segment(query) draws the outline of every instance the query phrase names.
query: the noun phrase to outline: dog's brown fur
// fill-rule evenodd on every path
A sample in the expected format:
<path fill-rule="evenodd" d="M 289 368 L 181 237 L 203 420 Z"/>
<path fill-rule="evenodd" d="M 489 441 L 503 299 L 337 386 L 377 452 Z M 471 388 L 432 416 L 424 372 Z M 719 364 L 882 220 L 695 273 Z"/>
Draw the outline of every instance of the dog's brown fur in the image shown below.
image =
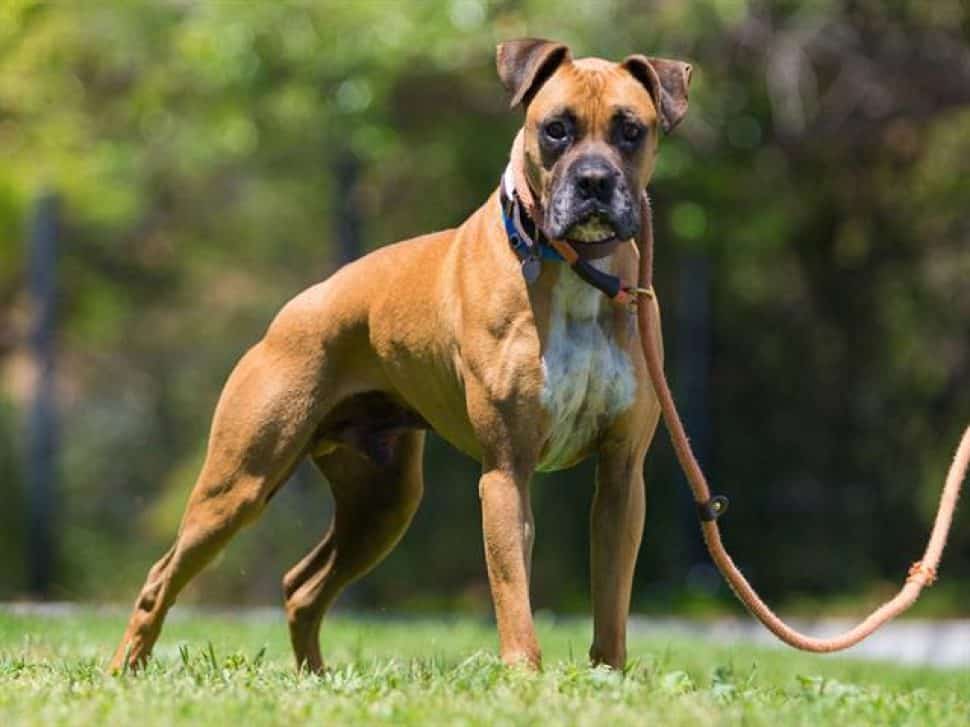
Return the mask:
<path fill-rule="evenodd" d="M 335 516 L 321 543 L 283 577 L 285 608 L 298 666 L 322 669 L 318 635 L 321 619 L 342 588 L 374 567 L 401 538 L 422 498 L 423 429 L 429 427 L 482 464 L 480 492 L 487 565 L 504 661 L 537 666 L 541 660 L 528 597 L 533 524 L 528 483 L 546 450 L 554 422 L 543 404 L 544 369 L 557 281 L 574 273 L 561 264 L 548 263 L 534 285 L 527 287 L 504 230 L 496 194 L 458 228 L 387 246 L 349 265 L 290 301 L 231 374 L 216 408 L 206 458 L 172 548 L 151 568 L 112 663 L 115 668 L 144 663 L 179 592 L 218 552 L 241 526 L 254 520 L 300 460 L 309 454 L 333 487 Z M 687 70 L 672 82 L 663 78 L 674 62 L 633 56 L 621 65 L 597 59 L 572 60 L 565 47 L 544 41 L 514 41 L 499 47 L 498 70 L 516 102 L 527 105 L 523 137 L 524 166 L 537 201 L 548 204 L 551 181 L 570 159 L 544 160 L 535 140 L 542 120 L 554 108 L 568 107 L 581 125 L 584 147 L 613 157 L 639 194 L 652 174 L 659 124 L 667 128 L 680 119 L 670 102 L 685 102 Z M 591 518 L 594 635 L 591 660 L 622 668 L 632 577 L 644 519 L 643 461 L 659 415 L 630 315 L 602 298 L 595 322 L 631 360 L 637 388 L 631 406 L 600 425 L 596 435 L 577 449 L 574 460 L 598 454 L 597 483 Z M 610 115 L 618 104 L 638 115 L 650 136 L 635 157 L 620 159 L 608 141 Z M 624 244 L 609 258 L 609 269 L 628 280 L 636 280 L 636 250 Z"/>

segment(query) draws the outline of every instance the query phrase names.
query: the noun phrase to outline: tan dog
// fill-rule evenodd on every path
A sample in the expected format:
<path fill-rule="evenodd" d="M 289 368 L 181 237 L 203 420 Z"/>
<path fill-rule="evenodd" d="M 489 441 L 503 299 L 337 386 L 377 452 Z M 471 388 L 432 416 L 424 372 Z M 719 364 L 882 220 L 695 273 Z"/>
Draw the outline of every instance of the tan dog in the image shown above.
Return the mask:
<path fill-rule="evenodd" d="M 332 486 L 336 512 L 324 539 L 283 577 L 283 591 L 292 644 L 299 667 L 323 668 L 317 635 L 323 615 L 344 587 L 373 568 L 401 538 L 421 500 L 424 429 L 430 428 L 483 465 L 480 484 L 486 559 L 504 661 L 540 664 L 528 592 L 534 526 L 528 492 L 532 472 L 568 468 L 593 453 L 599 457 L 591 519 L 592 590 L 594 626 L 591 661 L 621 668 L 626 660 L 626 626 L 634 567 L 644 521 L 643 461 L 660 413 L 648 380 L 631 310 L 616 305 L 560 262 L 546 261 L 531 285 L 509 241 L 497 192 L 460 227 L 387 246 L 347 266 L 289 302 L 231 374 L 216 408 L 206 458 L 173 546 L 150 570 L 112 665 L 144 663 L 178 594 L 244 524 L 254 521 L 303 457 L 311 456 Z M 526 116 L 504 184 L 520 179 L 543 213 L 542 231 L 597 259 L 594 266 L 635 281 L 637 252 L 627 241 L 639 233 L 641 196 L 652 174 L 660 127 L 670 131 L 685 113 L 689 65 L 635 54 L 619 64 L 593 58 L 573 60 L 564 45 L 529 38 L 498 46 L 498 75 Z"/>

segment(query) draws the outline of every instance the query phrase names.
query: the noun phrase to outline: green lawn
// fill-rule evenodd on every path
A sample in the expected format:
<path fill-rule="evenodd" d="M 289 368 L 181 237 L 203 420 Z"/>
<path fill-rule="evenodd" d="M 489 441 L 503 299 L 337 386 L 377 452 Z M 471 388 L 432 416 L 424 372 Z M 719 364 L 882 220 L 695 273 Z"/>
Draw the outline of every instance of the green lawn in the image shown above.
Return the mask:
<path fill-rule="evenodd" d="M 491 625 L 467 620 L 381 621 L 340 617 L 325 624 L 324 645 L 332 669 L 323 677 L 295 674 L 282 622 L 187 613 L 170 620 L 151 665 L 142 675 L 106 676 L 102 670 L 122 626 L 122 617 L 88 613 L 54 618 L 0 613 L 0 725 L 107 724 L 233 724 L 242 727 L 257 724 L 572 724 L 613 726 L 623 724 L 692 725 L 725 724 L 764 725 L 970 725 L 970 672 L 906 668 L 794 653 L 722 646 L 682 639 L 636 638 L 631 641 L 631 663 L 625 675 L 587 668 L 588 624 L 540 623 L 546 670 L 541 675 L 506 669 L 495 658 L 496 639 Z"/>

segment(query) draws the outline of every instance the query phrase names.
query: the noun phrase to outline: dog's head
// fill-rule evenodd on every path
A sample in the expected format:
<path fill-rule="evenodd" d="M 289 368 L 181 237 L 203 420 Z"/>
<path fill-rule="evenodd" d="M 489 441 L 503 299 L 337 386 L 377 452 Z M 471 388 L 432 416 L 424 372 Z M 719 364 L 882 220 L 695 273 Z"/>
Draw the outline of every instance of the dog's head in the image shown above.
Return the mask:
<path fill-rule="evenodd" d="M 636 236 L 640 229 L 640 197 L 653 172 L 660 130 L 670 132 L 686 114 L 691 65 L 680 61 L 631 55 L 619 64 L 596 58 L 573 59 L 566 45 L 539 39 L 523 39 L 501 43 L 496 51 L 499 77 L 511 95 L 511 107 L 522 105 L 527 113 L 523 129 L 524 172 L 536 198 L 544 210 L 546 234 L 558 239 L 567 239 L 577 244 L 605 242 L 614 238 L 623 240 Z"/>

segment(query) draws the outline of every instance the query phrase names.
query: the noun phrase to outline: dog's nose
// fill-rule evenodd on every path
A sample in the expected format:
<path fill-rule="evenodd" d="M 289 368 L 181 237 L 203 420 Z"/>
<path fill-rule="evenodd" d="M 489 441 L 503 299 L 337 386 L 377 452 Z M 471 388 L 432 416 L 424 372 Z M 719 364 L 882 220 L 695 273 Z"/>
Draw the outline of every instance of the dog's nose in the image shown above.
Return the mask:
<path fill-rule="evenodd" d="M 605 203 L 610 203 L 616 184 L 616 172 L 608 165 L 602 162 L 592 160 L 580 162 L 574 173 L 576 188 L 579 195 L 583 200 L 594 200 Z"/>

